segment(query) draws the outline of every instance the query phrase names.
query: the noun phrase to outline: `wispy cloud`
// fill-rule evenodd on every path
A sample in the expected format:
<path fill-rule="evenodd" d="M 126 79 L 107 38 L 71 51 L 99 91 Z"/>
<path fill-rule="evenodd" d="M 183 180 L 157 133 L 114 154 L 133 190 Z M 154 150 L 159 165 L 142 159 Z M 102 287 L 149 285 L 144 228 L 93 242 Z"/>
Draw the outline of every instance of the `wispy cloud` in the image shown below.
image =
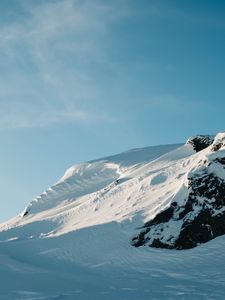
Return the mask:
<path fill-rule="evenodd" d="M 51 125 L 55 125 L 67 122 L 89 122 L 92 117 L 88 112 L 80 111 L 79 109 L 69 110 L 65 108 L 59 110 L 54 107 L 47 105 L 40 105 L 36 106 L 34 105 L 30 106 L 26 103 L 14 104 L 13 107 L 11 102 L 11 105 L 0 105 L 0 128 L 5 129 L 27 128 L 44 127 Z"/>
<path fill-rule="evenodd" d="M 164 2 L 152 1 L 147 6 L 136 5 L 135 1 L 123 0 L 106 1 L 100 0 L 76 0 L 32 1 L 17 1 L 23 4 L 21 10 L 23 14 L 18 14 L 16 18 L 1 23 L 0 30 L 0 128 L 16 128 L 45 127 L 50 125 L 68 123 L 77 123 L 88 124 L 96 122 L 114 122 L 120 113 L 113 114 L 113 102 L 124 107 L 123 118 L 126 113 L 132 99 L 154 109 L 166 109 L 174 112 L 188 109 L 190 102 L 180 96 L 168 95 L 154 95 L 154 91 L 146 89 L 147 93 L 134 91 L 142 88 L 134 86 L 142 75 L 146 85 L 146 78 L 151 77 L 153 83 L 155 74 L 170 74 L 176 70 L 176 64 L 166 59 L 161 60 L 154 52 L 154 46 L 152 52 L 153 58 L 146 54 L 142 47 L 137 46 L 139 58 L 135 60 L 135 53 L 129 53 L 129 49 L 121 47 L 122 55 L 118 54 L 114 48 L 124 43 L 123 39 L 136 50 L 136 46 L 131 37 L 132 33 L 128 31 L 128 38 L 126 34 L 126 17 L 130 20 L 140 20 L 147 15 L 147 19 L 157 20 L 156 25 L 151 27 L 148 36 L 152 35 L 152 44 L 160 38 L 164 40 L 164 35 L 158 36 L 155 30 L 159 21 L 174 20 L 178 22 L 213 24 L 225 24 L 211 15 L 194 13 L 174 7 Z M 120 23 L 121 19 L 124 32 L 119 37 Z M 137 36 L 143 34 L 142 30 L 138 30 L 133 33 Z M 142 42 L 142 37 L 135 37 L 135 41 Z M 126 50 L 130 55 L 126 65 Z M 192 101 L 192 107 L 196 106 L 198 102 Z M 113 44 L 111 40 L 112 36 L 117 40 Z M 104 105 L 108 98 L 112 103 Z M 138 94 L 138 100 L 134 98 L 134 93 Z M 151 51 L 151 45 L 145 47 Z M 106 78 L 108 73 L 111 79 Z M 140 56 L 143 50 L 143 58 Z M 115 59 L 118 55 L 119 59 Z"/>
<path fill-rule="evenodd" d="M 94 100 L 97 96 L 95 88 L 95 81 L 92 75 L 92 65 L 107 61 L 107 55 L 104 49 L 107 45 L 107 36 L 111 25 L 123 13 L 117 14 L 117 3 L 105 5 L 102 1 L 94 0 L 90 1 L 64 0 L 63 1 L 27 2 L 23 8 L 26 13 L 26 18 L 19 18 L 1 26 L 0 33 L 0 52 L 2 56 L 0 62 L 5 68 L 5 76 L 0 78 L 3 87 L 0 93 L 0 127 L 14 128 L 37 127 L 68 122 L 80 122 L 87 123 L 99 121 L 104 122 L 111 122 L 113 118 L 104 111 L 99 115 L 92 109 Z"/>
<path fill-rule="evenodd" d="M 72 104 L 67 105 L 65 104 L 61 105 L 61 109 L 55 105 L 51 105 L 43 103 L 34 103 L 30 104 L 25 102 L 15 103 L 0 103 L 0 129 L 15 129 L 36 128 L 40 128 L 47 127 L 53 125 L 67 124 L 77 122 L 81 124 L 89 125 L 94 123 L 105 122 L 109 122 L 111 123 L 115 121 L 114 118 L 110 117 L 106 114 L 102 113 L 100 116 L 91 111 L 78 109 Z"/>

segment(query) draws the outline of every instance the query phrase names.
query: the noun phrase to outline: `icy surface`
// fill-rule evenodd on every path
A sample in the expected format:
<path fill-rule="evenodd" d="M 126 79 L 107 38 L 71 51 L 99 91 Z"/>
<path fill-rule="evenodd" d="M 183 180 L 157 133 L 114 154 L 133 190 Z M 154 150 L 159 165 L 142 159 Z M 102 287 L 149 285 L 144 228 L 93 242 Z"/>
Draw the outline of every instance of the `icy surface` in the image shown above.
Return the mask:
<path fill-rule="evenodd" d="M 211 160 L 211 155 L 219 155 L 207 148 L 197 153 L 189 143 L 183 146 L 177 145 L 151 147 L 129 151 L 118 155 L 86 163 L 69 169 L 57 184 L 31 202 L 20 215 L 0 226 L 0 261 L 1 299 L 58 299 L 99 300 L 132 299 L 136 300 L 155 299 L 225 299 L 225 272 L 224 268 L 225 258 L 225 236 L 219 237 L 205 244 L 190 250 L 180 251 L 144 247 L 136 248 L 132 246 L 131 239 L 145 223 L 167 208 L 173 200 L 181 204 L 187 191 L 188 180 L 187 174 L 198 169 L 201 158 Z M 174 234 L 180 228 L 176 226 L 173 230 Z"/>

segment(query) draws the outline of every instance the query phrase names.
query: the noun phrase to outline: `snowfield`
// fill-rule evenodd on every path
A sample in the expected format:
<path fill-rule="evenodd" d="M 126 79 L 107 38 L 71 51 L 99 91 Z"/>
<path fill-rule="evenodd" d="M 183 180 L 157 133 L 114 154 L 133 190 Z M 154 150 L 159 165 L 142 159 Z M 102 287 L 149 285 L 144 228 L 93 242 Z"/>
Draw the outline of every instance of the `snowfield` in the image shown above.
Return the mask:
<path fill-rule="evenodd" d="M 201 165 L 205 160 L 222 159 L 224 154 L 223 145 L 214 153 L 211 149 L 224 141 L 224 134 L 221 133 L 205 147 L 197 153 L 190 141 L 184 145 L 175 145 L 159 146 L 136 149 L 113 156 L 71 167 L 59 181 L 45 192 L 29 203 L 22 213 L 6 223 L 0 225 L 0 278 L 1 290 L 0 299 L 49 299 L 110 300 L 181 299 L 225 299 L 225 236 L 221 236 L 192 249 L 178 250 L 159 249 L 148 247 L 148 242 L 141 247 L 134 247 L 132 239 L 139 234 L 142 227 L 175 202 L 181 207 L 188 195 L 188 175 L 201 171 Z M 170 222 L 169 228 L 165 227 L 162 240 L 166 242 L 168 236 L 176 237 L 180 232 L 182 221 Z M 223 167 L 212 165 L 210 171 L 221 177 L 225 176 Z"/>

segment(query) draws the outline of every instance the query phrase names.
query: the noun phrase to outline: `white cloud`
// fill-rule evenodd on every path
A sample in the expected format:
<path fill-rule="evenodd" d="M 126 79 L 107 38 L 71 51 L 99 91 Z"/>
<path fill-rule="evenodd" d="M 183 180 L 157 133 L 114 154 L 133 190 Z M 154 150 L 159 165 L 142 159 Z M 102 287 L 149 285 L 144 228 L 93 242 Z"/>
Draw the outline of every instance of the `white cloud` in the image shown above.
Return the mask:
<path fill-rule="evenodd" d="M 114 122 L 114 119 L 103 113 L 99 115 L 93 112 L 85 111 L 75 107 L 73 104 L 68 105 L 64 104 L 61 108 L 53 105 L 45 104 L 44 102 L 37 105 L 20 102 L 21 103 L 0 103 L 0 129 L 12 129 L 35 128 L 41 128 L 53 125 L 59 125 L 65 123 L 73 123 L 90 124 L 101 122 Z"/>
<path fill-rule="evenodd" d="M 119 18 L 116 1 L 112 4 L 94 0 L 88 1 L 65 0 L 61 1 L 31 2 L 25 2 L 26 18 L 19 18 L 1 27 L 0 32 L 0 52 L 2 56 L 1 64 L 4 59 L 7 63 L 5 78 L 0 78 L 3 88 L 0 92 L 0 100 L 4 107 L 0 106 L 0 128 L 14 128 L 37 127 L 68 122 L 112 122 L 112 117 L 103 111 L 98 117 L 96 112 L 86 108 L 83 102 L 93 101 L 97 96 L 95 88 L 95 81 L 91 73 L 91 64 L 101 61 L 107 62 L 107 56 L 104 48 L 107 43 L 107 35 L 110 28 L 110 24 Z"/>

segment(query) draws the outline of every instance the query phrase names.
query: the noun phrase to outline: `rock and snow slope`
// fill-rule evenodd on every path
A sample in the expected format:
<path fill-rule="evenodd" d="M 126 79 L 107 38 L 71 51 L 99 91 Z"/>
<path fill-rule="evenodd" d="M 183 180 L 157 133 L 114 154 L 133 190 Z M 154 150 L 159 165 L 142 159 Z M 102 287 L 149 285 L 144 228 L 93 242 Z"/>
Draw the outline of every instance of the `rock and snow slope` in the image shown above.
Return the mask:
<path fill-rule="evenodd" d="M 225 175 L 224 163 L 225 159 L 225 134 L 221 133 L 215 137 L 197 136 L 192 138 L 184 145 L 175 145 L 152 147 L 132 150 L 121 154 L 71 167 L 57 183 L 30 203 L 20 215 L 0 226 L 0 276 L 2 299 L 134 299 L 225 299 L 225 272 L 223 267 L 225 256 L 223 249 L 225 245 L 225 237 L 214 238 L 225 233 L 224 185 Z M 189 250 L 181 251 L 151 248 L 146 246 L 174 249 L 193 248 Z M 213 240 L 198 247 L 194 246 Z"/>
<path fill-rule="evenodd" d="M 161 212 L 154 218 L 144 225 L 144 229 L 137 237 L 133 238 L 135 246 L 148 245 L 154 247 L 184 249 L 191 248 L 208 241 L 218 236 L 225 234 L 225 134 L 221 133 L 214 138 L 202 137 L 196 137 L 188 141 L 199 154 L 193 156 L 194 159 L 185 175 L 186 179 L 181 187 L 181 190 L 175 195 L 168 208 Z M 195 143 L 199 146 L 201 141 L 201 149 L 197 150 Z"/>

